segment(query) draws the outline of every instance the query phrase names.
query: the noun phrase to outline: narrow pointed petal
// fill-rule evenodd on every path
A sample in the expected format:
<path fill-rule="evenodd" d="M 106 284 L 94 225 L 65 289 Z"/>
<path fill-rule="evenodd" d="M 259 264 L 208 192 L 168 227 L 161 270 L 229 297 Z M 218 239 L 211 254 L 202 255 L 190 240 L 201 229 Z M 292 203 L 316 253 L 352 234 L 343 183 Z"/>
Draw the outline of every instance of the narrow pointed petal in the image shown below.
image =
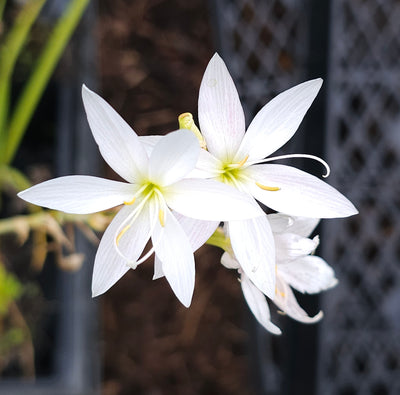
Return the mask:
<path fill-rule="evenodd" d="M 321 258 L 317 256 L 305 256 L 294 261 L 278 265 L 279 274 L 285 282 L 300 292 L 312 294 L 320 292 L 331 288 L 337 285 L 338 281 L 332 268 Z"/>
<path fill-rule="evenodd" d="M 218 54 L 215 54 L 210 61 L 205 72 L 201 83 L 199 95 L 198 109 L 200 129 L 207 143 L 208 150 L 214 155 L 221 160 L 232 159 L 236 152 L 242 140 L 245 130 L 245 120 L 243 111 L 237 91 L 233 81 L 227 69 L 225 64 Z"/>
<path fill-rule="evenodd" d="M 199 248 L 206 243 L 206 242 L 211 236 L 219 225 L 219 221 L 205 221 L 191 218 L 184 216 L 178 212 L 174 212 L 174 217 L 175 216 L 185 232 L 189 240 L 193 253 Z"/>
<path fill-rule="evenodd" d="M 275 294 L 275 251 L 273 235 L 268 221 L 266 215 L 259 217 L 241 221 L 229 221 L 228 232 L 235 256 L 243 270 L 250 279 L 259 290 L 272 299 Z"/>
<path fill-rule="evenodd" d="M 160 259 L 155 254 L 154 263 L 154 274 L 152 279 L 155 280 L 164 277 L 164 273 L 162 267 L 162 263 Z"/>
<path fill-rule="evenodd" d="M 140 142 L 137 135 L 115 110 L 103 99 L 98 95 L 83 85 L 82 90 L 82 97 L 88 120 L 93 135 L 103 157 L 112 169 L 127 181 L 134 182 L 139 175 L 143 174 L 147 166 L 148 158 L 144 148 Z"/>
<path fill-rule="evenodd" d="M 306 217 L 290 216 L 285 214 L 279 213 L 275 213 L 273 214 L 269 214 L 268 217 L 273 233 L 283 233 L 288 232 L 296 234 L 305 237 L 309 237 L 315 229 L 320 222 L 320 218 L 310 218 Z"/>
<path fill-rule="evenodd" d="M 19 193 L 19 197 L 33 204 L 69 213 L 80 214 L 88 214 L 104 210 L 121 204 L 125 201 L 131 200 L 136 188 L 134 185 L 90 176 L 65 176 L 45 181 Z"/>
<path fill-rule="evenodd" d="M 274 234 L 275 245 L 276 251 L 276 261 L 279 262 L 291 261 L 300 257 L 306 256 L 312 253 L 318 247 L 319 243 L 319 237 L 317 236 L 313 239 L 307 238 L 297 235 L 293 233 L 285 233 L 281 234 Z"/>
<path fill-rule="evenodd" d="M 115 248 L 115 242 L 118 231 L 124 221 L 132 211 L 132 206 L 124 206 L 117 214 L 105 232 L 102 238 L 96 254 L 92 282 L 92 293 L 93 297 L 97 296 L 105 292 L 121 278 L 130 268 L 127 264 L 127 260 L 121 257 L 117 252 Z M 120 239 L 119 246 L 124 255 L 135 261 L 138 259 L 144 248 L 149 237 L 148 234 L 149 221 L 147 215 L 141 215 L 135 222 L 135 227 L 131 227 Z"/>
<path fill-rule="evenodd" d="M 157 256 L 162 263 L 162 270 L 173 291 L 182 304 L 186 307 L 190 306 L 194 289 L 195 275 L 195 269 L 193 252 L 188 239 L 183 229 L 179 224 L 177 220 L 168 209 L 166 209 L 164 227 L 157 221 L 152 236 L 152 241 Z"/>
<path fill-rule="evenodd" d="M 159 140 L 159 141 L 154 147 L 150 157 L 149 168 L 149 175 L 150 179 L 160 185 L 167 186 L 185 177 L 189 172 L 193 170 L 196 165 L 200 152 L 200 147 L 196 138 L 192 132 L 183 129 L 168 134 Z"/>
<path fill-rule="evenodd" d="M 306 113 L 316 96 L 322 84 L 322 79 L 315 79 L 303 83 L 281 93 L 264 106 L 257 114 L 249 126 L 236 157 L 239 160 L 249 154 L 249 161 L 262 159 L 268 156 L 282 146 L 294 135 Z"/>
<path fill-rule="evenodd" d="M 221 264 L 228 269 L 236 269 L 236 270 L 240 269 L 240 266 L 238 262 L 232 255 L 227 252 L 224 252 L 221 258 Z"/>
<path fill-rule="evenodd" d="M 350 201 L 334 188 L 314 176 L 290 166 L 273 164 L 251 166 L 248 171 L 252 179 L 263 185 L 279 187 L 279 191 L 267 191 L 260 188 L 255 183 L 248 183 L 248 187 L 254 197 L 262 203 L 275 210 L 290 215 L 317 218 L 330 218 L 345 217 L 357 214 L 358 211 Z"/>
<path fill-rule="evenodd" d="M 254 316 L 261 325 L 268 331 L 276 335 L 280 335 L 282 333 L 279 327 L 272 323 L 270 319 L 271 319 L 269 307 L 264 294 L 253 284 L 247 276 L 243 273 L 241 276 L 241 287 L 246 301 L 250 309 Z"/>
<path fill-rule="evenodd" d="M 323 318 L 323 312 L 321 311 L 317 314 L 315 316 L 311 317 L 300 307 L 297 301 L 293 292 L 288 284 L 277 276 L 277 292 L 275 297 L 273 301 L 279 309 L 280 309 L 289 316 L 297 321 L 304 323 L 309 324 L 317 322 Z"/>
<path fill-rule="evenodd" d="M 220 221 L 245 219 L 265 215 L 253 198 L 249 195 L 241 192 L 230 186 L 214 180 L 204 179 L 184 179 L 164 189 L 164 197 L 169 207 L 185 216 L 202 220 L 211 221 Z"/>

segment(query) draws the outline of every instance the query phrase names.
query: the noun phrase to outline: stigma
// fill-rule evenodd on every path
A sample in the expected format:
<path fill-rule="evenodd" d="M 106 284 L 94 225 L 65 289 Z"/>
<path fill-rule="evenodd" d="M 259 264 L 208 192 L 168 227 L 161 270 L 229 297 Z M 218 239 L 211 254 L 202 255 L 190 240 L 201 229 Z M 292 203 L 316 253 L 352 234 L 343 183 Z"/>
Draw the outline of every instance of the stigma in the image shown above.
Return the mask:
<path fill-rule="evenodd" d="M 197 138 L 202 149 L 206 149 L 206 142 L 203 136 L 195 123 L 193 119 L 193 115 L 191 113 L 187 112 L 183 113 L 178 116 L 179 127 L 182 129 L 186 129 L 194 133 Z"/>

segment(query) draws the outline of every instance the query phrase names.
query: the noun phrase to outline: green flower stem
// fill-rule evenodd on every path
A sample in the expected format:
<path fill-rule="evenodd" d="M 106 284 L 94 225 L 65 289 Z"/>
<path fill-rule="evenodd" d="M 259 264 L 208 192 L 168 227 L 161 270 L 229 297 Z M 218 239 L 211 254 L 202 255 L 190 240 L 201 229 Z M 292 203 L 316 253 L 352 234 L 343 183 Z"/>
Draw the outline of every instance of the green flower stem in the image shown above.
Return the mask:
<path fill-rule="evenodd" d="M 26 215 L 21 215 L 3 219 L 0 219 L 0 235 L 9 234 L 21 234 L 24 236 L 31 230 L 48 227 L 48 225 L 55 222 L 59 225 L 63 225 L 66 223 L 85 223 L 92 229 L 96 231 L 104 231 L 111 221 L 113 217 L 113 212 L 109 212 L 88 214 L 71 214 L 58 211 L 49 211 L 38 208 L 41 211 L 36 211 Z"/>
<path fill-rule="evenodd" d="M 206 244 L 216 246 L 221 248 L 225 251 L 233 255 L 230 239 L 230 238 L 226 237 L 224 232 L 222 228 L 218 227 L 211 237 L 207 240 Z"/>
<path fill-rule="evenodd" d="M 46 0 L 32 0 L 25 3 L 20 11 L 11 29 L 0 46 L 0 136 L 4 136 L 6 132 L 5 127 L 7 121 L 9 104 L 10 98 L 11 80 L 15 65 L 17 59 L 27 39 L 32 26 L 36 19 Z M 0 0 L 0 21 L 5 7 L 5 0 Z M 3 142 L 0 137 L 0 144 Z"/>
<path fill-rule="evenodd" d="M 2 162 L 9 164 L 13 159 L 29 122 L 46 86 L 49 79 L 71 36 L 89 3 L 89 0 L 71 0 L 67 8 L 57 23 L 44 49 L 41 54 L 35 67 L 17 103 L 9 123 L 5 154 Z"/>
<path fill-rule="evenodd" d="M 20 191 L 29 188 L 31 184 L 27 177 L 23 173 L 16 169 L 12 167 L 4 165 L 0 165 L 0 191 L 6 186 L 10 186 L 16 191 Z"/>
<path fill-rule="evenodd" d="M 1 35 L 1 27 L 3 16 L 5 6 L 6 2 L 6 0 L 0 0 L 0 37 Z"/>

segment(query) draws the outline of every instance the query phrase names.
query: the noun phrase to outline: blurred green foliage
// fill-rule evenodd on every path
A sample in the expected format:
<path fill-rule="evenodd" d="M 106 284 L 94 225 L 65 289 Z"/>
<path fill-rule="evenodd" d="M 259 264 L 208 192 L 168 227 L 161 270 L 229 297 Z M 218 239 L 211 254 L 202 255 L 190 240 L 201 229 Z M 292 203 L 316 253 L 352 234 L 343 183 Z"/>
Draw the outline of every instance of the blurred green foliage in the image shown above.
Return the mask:
<path fill-rule="evenodd" d="M 9 304 L 17 299 L 22 293 L 23 286 L 14 275 L 8 272 L 4 266 L 0 262 L 0 318 L 4 316 L 7 313 Z"/>

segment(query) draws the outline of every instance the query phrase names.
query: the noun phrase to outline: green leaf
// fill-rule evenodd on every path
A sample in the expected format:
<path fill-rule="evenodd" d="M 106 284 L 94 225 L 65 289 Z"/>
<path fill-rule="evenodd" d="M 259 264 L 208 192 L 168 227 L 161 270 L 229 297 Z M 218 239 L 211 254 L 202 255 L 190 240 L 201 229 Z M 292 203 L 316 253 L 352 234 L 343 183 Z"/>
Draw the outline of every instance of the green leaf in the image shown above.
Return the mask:
<path fill-rule="evenodd" d="M 19 98 L 9 123 L 5 154 L 3 159 L 3 163 L 8 164 L 12 161 L 28 125 L 46 86 L 70 38 L 82 16 L 90 0 L 71 0 L 67 8 L 58 21 L 44 48 L 30 77 Z"/>
<path fill-rule="evenodd" d="M 7 120 L 10 95 L 12 73 L 13 73 L 16 61 L 27 39 L 32 26 L 36 19 L 46 0 L 29 0 L 21 9 L 11 29 L 5 37 L 0 47 L 0 136 L 4 139 L 5 127 Z M 0 9 L 4 8 L 5 2 L 1 0 Z M 0 144 L 2 140 L 0 137 Z"/>

